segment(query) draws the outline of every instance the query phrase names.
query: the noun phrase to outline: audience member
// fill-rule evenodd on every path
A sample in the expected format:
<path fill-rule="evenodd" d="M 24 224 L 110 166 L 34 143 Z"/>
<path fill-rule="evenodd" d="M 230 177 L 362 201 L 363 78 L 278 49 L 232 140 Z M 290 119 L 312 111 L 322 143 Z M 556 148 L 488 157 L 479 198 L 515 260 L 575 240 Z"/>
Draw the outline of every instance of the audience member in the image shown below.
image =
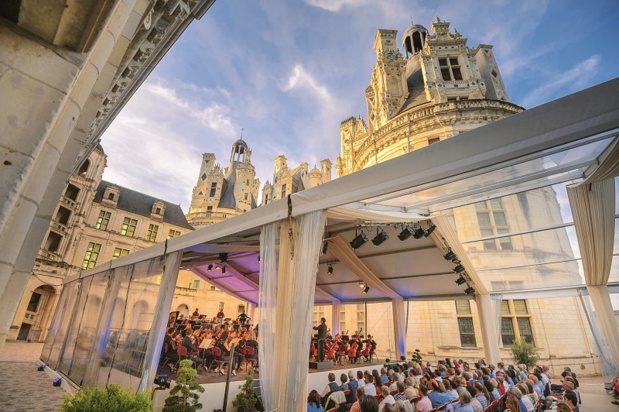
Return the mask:
<path fill-rule="evenodd" d="M 312 390 L 309 395 L 307 399 L 307 412 L 322 412 L 324 411 L 322 406 L 320 396 L 316 390 Z"/>

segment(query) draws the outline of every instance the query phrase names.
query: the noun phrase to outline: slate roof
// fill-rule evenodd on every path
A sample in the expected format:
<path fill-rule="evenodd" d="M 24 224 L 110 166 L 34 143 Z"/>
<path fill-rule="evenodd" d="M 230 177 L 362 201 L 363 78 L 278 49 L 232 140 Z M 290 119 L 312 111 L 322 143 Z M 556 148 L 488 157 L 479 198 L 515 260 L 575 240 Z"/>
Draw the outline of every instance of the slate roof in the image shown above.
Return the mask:
<path fill-rule="evenodd" d="M 94 202 L 101 203 L 105 190 L 108 185 L 114 185 L 120 189 L 120 195 L 117 204 L 117 209 L 150 218 L 153 204 L 158 200 L 162 201 L 166 206 L 163 219 L 165 223 L 193 230 L 193 228 L 187 221 L 185 215 L 180 206 L 124 187 L 102 180 L 97 189 Z"/>

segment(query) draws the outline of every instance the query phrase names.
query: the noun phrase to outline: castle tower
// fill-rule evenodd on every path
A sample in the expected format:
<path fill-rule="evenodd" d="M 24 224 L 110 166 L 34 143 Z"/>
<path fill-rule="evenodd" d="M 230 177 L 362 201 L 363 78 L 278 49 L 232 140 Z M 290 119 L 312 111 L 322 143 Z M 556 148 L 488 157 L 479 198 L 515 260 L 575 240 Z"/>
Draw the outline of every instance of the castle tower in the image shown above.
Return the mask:
<path fill-rule="evenodd" d="M 259 185 L 259 180 L 255 178 L 255 169 L 251 162 L 251 150 L 242 138 L 235 141 L 231 148 L 228 166 L 224 169 L 216 163 L 216 159 L 214 153 L 204 153 L 197 183 L 193 190 L 191 205 L 186 220 L 194 227 L 202 227 L 218 222 L 256 207 Z"/>

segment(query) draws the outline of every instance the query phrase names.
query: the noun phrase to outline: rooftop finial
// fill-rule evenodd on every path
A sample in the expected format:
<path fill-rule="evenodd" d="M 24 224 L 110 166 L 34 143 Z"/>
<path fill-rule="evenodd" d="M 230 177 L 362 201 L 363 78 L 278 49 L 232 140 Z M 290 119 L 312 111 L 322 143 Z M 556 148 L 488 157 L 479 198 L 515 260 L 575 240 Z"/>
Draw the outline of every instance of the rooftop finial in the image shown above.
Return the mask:
<path fill-rule="evenodd" d="M 240 139 L 243 140 L 243 134 L 244 128 L 241 129 Z"/>

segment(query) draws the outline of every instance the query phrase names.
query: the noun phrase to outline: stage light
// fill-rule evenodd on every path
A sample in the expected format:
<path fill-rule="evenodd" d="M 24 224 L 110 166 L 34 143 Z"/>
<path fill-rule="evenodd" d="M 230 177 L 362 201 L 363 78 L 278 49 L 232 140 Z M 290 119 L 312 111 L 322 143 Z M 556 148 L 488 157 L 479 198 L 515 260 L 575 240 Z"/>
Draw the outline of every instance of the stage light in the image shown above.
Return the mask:
<path fill-rule="evenodd" d="M 452 258 L 452 263 L 457 264 L 455 265 L 460 265 L 461 263 L 461 259 L 460 261 L 457 257 L 453 259 Z"/>
<path fill-rule="evenodd" d="M 45 366 L 42 362 L 41 364 L 38 364 L 37 367 L 37 371 L 43 371 L 45 370 Z"/>
<path fill-rule="evenodd" d="M 445 260 L 452 260 L 457 258 L 456 254 L 449 248 L 447 253 L 443 256 Z"/>
<path fill-rule="evenodd" d="M 429 222 L 429 225 L 424 236 L 426 237 L 430 236 L 431 233 L 436 229 L 436 225 L 434 225 L 431 221 L 427 221 Z"/>
<path fill-rule="evenodd" d="M 363 289 L 363 294 L 367 294 L 370 289 L 371 288 L 367 285 L 365 285 L 365 287 Z"/>
<path fill-rule="evenodd" d="M 223 275 L 224 274 L 226 273 L 226 267 L 224 266 L 222 266 L 221 270 Z"/>
<path fill-rule="evenodd" d="M 228 253 L 219 253 L 219 256 L 221 263 L 226 263 L 228 260 Z"/>
<path fill-rule="evenodd" d="M 423 228 L 420 226 L 414 231 L 413 236 L 415 239 L 419 239 L 422 237 L 427 236 L 427 231 Z"/>
<path fill-rule="evenodd" d="M 330 275 L 334 274 L 333 273 L 333 268 L 332 264 L 328 264 L 327 273 Z"/>
<path fill-rule="evenodd" d="M 217 270 L 221 270 L 221 267 L 218 265 L 216 265 L 215 268 Z"/>
<path fill-rule="evenodd" d="M 368 239 L 366 235 L 365 235 L 362 230 L 350 243 L 350 244 L 353 249 L 357 249 L 367 242 Z"/>
<path fill-rule="evenodd" d="M 211 264 L 209 264 L 207 269 L 209 272 L 213 269 L 213 265 Z"/>
<path fill-rule="evenodd" d="M 458 264 L 458 265 L 454 267 L 453 271 L 458 274 L 465 271 L 465 268 L 460 264 Z"/>
<path fill-rule="evenodd" d="M 467 294 L 473 294 L 475 293 L 475 289 L 472 287 L 470 286 L 468 287 L 463 291 Z"/>
<path fill-rule="evenodd" d="M 60 378 L 55 378 L 53 381 L 53 385 L 54 387 L 58 387 L 61 386 L 62 379 Z"/>
<path fill-rule="evenodd" d="M 461 275 L 455 282 L 457 285 L 461 285 L 465 283 L 466 283 L 467 280 Z"/>
<path fill-rule="evenodd" d="M 389 237 L 387 233 L 383 230 L 380 230 L 380 232 L 377 228 L 377 235 L 372 239 L 372 243 L 376 246 L 378 246 L 388 239 Z"/>
<path fill-rule="evenodd" d="M 402 241 L 403 241 L 409 238 L 413 234 L 410 228 L 408 227 L 404 227 L 404 229 L 398 234 L 398 238 Z"/>
<path fill-rule="evenodd" d="M 170 382 L 167 374 L 160 374 L 162 375 L 157 375 L 157 376 L 154 381 L 154 384 L 159 386 L 159 388 L 164 389 L 170 388 Z"/>
<path fill-rule="evenodd" d="M 322 255 L 325 255 L 327 253 L 329 244 L 328 241 L 324 241 L 321 252 Z"/>
<path fill-rule="evenodd" d="M 365 282 L 361 281 L 359 283 L 359 287 L 363 289 L 366 285 Z"/>

